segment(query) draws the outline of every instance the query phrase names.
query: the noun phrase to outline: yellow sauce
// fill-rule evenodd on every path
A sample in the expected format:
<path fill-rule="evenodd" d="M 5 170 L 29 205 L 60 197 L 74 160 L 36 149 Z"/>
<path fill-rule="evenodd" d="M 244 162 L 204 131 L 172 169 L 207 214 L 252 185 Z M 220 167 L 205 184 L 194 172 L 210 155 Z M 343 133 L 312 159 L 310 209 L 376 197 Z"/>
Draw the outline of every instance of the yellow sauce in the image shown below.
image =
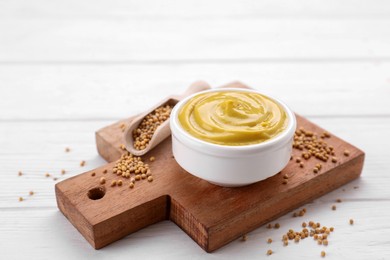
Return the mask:
<path fill-rule="evenodd" d="M 197 95 L 192 98 L 183 106 L 179 112 L 179 122 L 186 131 L 196 138 L 209 142 L 222 145 L 235 146 L 255 144 L 266 141 L 276 136 L 286 128 L 288 121 L 285 110 L 277 103 L 273 100 L 261 94 L 241 91 L 220 91 L 216 92 L 210 92 Z"/>

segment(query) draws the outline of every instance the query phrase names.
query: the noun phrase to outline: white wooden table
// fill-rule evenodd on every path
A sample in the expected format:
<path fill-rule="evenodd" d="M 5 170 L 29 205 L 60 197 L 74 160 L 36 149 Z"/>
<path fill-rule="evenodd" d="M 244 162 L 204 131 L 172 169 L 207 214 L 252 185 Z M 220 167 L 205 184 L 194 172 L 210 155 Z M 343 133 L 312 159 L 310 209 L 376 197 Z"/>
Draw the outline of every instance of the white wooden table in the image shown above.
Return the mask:
<path fill-rule="evenodd" d="M 390 130 L 390 1 L 370 0 L 228 1 L 224 0 L 158 1 L 107 0 L 103 1 L 1 0 L 0 6 L 0 259 L 111 259 L 148 258 L 185 259 L 189 258 L 232 259 L 264 258 L 269 248 L 275 252 L 269 259 L 318 259 L 322 250 L 327 251 L 327 259 L 390 259 L 390 166 L 389 162 Z M 53 176 L 59 181 L 106 163 L 98 155 L 95 148 L 94 131 L 115 121 L 142 111 L 166 95 L 182 92 L 191 82 L 203 78 L 215 87 L 236 80 L 283 99 L 297 112 L 367 152 L 365 166 L 361 178 L 307 205 L 307 213 L 304 218 L 292 218 L 291 213 L 276 220 L 283 226 L 276 231 L 261 227 L 250 233 L 246 242 L 235 241 L 211 254 L 207 254 L 178 227 L 167 221 L 151 226 L 98 251 L 93 249 L 56 208 Z M 322 247 L 309 240 L 283 247 L 279 237 L 290 228 L 298 228 L 303 220 L 314 220 L 335 228 L 328 247 Z M 337 197 L 343 199 L 335 212 L 330 209 Z M 87 160 L 84 169 L 79 166 L 80 160 Z M 269 245 L 265 242 L 270 236 L 275 242 Z M 348 225 L 349 218 L 356 220 L 353 226 Z M 65 154 L 64 147 L 71 147 L 71 152 Z M 18 196 L 24 197 L 25 201 L 19 203 Z M 44 176 L 46 172 L 52 174 L 51 179 Z M 62 176 L 60 170 L 65 168 L 67 173 Z M 28 196 L 30 189 L 37 194 Z M 20 169 L 24 176 L 17 177 Z"/>

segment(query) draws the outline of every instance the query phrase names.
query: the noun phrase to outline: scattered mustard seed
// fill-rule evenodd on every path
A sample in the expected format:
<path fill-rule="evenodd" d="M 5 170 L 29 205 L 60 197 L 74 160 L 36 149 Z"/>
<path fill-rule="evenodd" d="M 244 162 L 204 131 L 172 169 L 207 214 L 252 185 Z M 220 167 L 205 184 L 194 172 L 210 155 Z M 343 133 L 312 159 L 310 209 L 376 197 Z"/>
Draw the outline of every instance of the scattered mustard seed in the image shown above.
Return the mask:
<path fill-rule="evenodd" d="M 344 150 L 344 154 L 343 152 L 344 156 L 348 157 L 350 154 L 349 150 Z"/>
<path fill-rule="evenodd" d="M 19 197 L 19 202 L 22 202 L 24 200 L 23 197 Z"/>
<path fill-rule="evenodd" d="M 285 179 L 289 179 L 289 175 L 288 174 L 284 174 L 283 178 Z"/>
<path fill-rule="evenodd" d="M 285 178 L 282 182 L 282 184 L 286 185 L 288 182 L 287 178 L 286 180 Z"/>
<path fill-rule="evenodd" d="M 152 162 L 155 161 L 155 157 L 153 156 L 151 157 L 150 158 L 151 163 Z"/>
<path fill-rule="evenodd" d="M 350 225 L 353 225 L 354 224 L 354 220 L 352 219 L 350 219 L 349 222 Z"/>
<path fill-rule="evenodd" d="M 123 123 L 121 123 L 120 126 L 121 131 L 124 132 L 126 128 L 126 125 Z"/>
<path fill-rule="evenodd" d="M 301 161 L 299 165 L 301 169 L 302 168 L 304 167 L 304 163 L 302 162 Z"/>
<path fill-rule="evenodd" d="M 332 207 L 332 210 L 336 210 L 336 205 L 332 205 L 331 209 Z"/>
<path fill-rule="evenodd" d="M 328 240 L 326 239 L 323 240 L 323 245 L 328 246 Z"/>
<path fill-rule="evenodd" d="M 34 195 L 34 193 L 35 192 L 31 191 L 29 193 L 30 196 Z"/>
<path fill-rule="evenodd" d="M 114 179 L 111 183 L 111 187 L 117 186 L 115 185 L 117 184 L 115 180 Z"/>
<path fill-rule="evenodd" d="M 50 177 L 50 175 L 51 174 L 47 173 L 46 172 L 45 177 Z"/>
<path fill-rule="evenodd" d="M 332 160 L 330 160 L 334 163 L 338 162 L 337 161 L 337 157 L 332 157 Z"/>
<path fill-rule="evenodd" d="M 68 147 L 66 147 L 65 150 L 65 152 L 70 152 L 70 148 Z"/>
<path fill-rule="evenodd" d="M 106 174 L 107 173 L 107 169 L 104 169 L 103 172 L 103 174 Z"/>
<path fill-rule="evenodd" d="M 269 244 L 273 242 L 274 241 L 270 238 L 268 238 L 267 243 Z"/>
<path fill-rule="evenodd" d="M 154 181 L 153 180 L 153 177 L 151 176 L 150 176 L 146 179 L 150 182 Z"/>
<path fill-rule="evenodd" d="M 273 251 L 269 249 L 267 252 L 267 255 L 272 255 L 273 253 Z"/>
<path fill-rule="evenodd" d="M 83 167 L 84 167 L 86 163 L 83 159 L 80 163 L 80 166 Z"/>
<path fill-rule="evenodd" d="M 270 222 L 269 225 L 268 223 L 266 227 L 269 229 L 273 228 L 272 227 L 272 224 Z"/>
<path fill-rule="evenodd" d="M 59 178 L 55 177 L 54 176 L 53 181 L 57 181 L 58 179 Z"/>
<path fill-rule="evenodd" d="M 92 177 L 96 175 L 95 171 L 94 173 L 93 171 L 91 174 Z"/>
<path fill-rule="evenodd" d="M 122 180 L 118 180 L 117 183 L 118 186 L 122 186 L 123 183 Z"/>
<path fill-rule="evenodd" d="M 325 251 L 321 251 L 321 257 L 325 257 L 326 255 Z"/>
<path fill-rule="evenodd" d="M 241 237 L 241 241 L 245 242 L 246 240 L 247 242 L 247 235 L 246 234 Z"/>
<path fill-rule="evenodd" d="M 105 184 L 106 180 L 104 177 L 101 177 L 100 180 L 100 184 Z"/>
<path fill-rule="evenodd" d="M 134 183 L 132 182 L 130 182 L 129 187 L 129 188 L 133 189 L 131 188 L 134 188 Z"/>
<path fill-rule="evenodd" d="M 279 229 L 280 228 L 280 224 L 278 223 L 277 222 L 274 226 L 275 229 Z"/>
<path fill-rule="evenodd" d="M 62 176 L 63 175 L 66 173 L 65 169 L 62 169 L 61 172 Z"/>
<path fill-rule="evenodd" d="M 302 224 L 302 228 L 303 226 L 304 228 L 307 226 L 306 222 L 303 222 Z"/>
<path fill-rule="evenodd" d="M 126 148 L 124 144 L 120 144 L 119 148 L 123 150 L 126 150 Z"/>
<path fill-rule="evenodd" d="M 22 176 L 23 174 L 20 170 L 18 173 L 18 176 Z"/>

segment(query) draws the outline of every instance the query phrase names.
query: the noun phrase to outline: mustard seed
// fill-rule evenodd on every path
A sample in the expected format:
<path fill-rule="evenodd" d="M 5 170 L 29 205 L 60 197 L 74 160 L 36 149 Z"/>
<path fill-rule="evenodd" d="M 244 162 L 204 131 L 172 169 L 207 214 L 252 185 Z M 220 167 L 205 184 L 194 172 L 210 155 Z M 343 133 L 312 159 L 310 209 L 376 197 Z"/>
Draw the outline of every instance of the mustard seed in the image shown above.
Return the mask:
<path fill-rule="evenodd" d="M 118 186 L 122 186 L 123 183 L 122 180 L 118 180 L 117 183 Z"/>
<path fill-rule="evenodd" d="M 97 174 L 94 172 L 92 172 L 91 175 L 93 177 Z"/>
<path fill-rule="evenodd" d="M 153 177 L 151 176 L 150 176 L 146 179 L 150 182 L 154 181 L 153 180 Z"/>
<path fill-rule="evenodd" d="M 155 157 L 153 156 L 151 157 L 150 158 L 151 163 L 152 162 L 155 161 Z"/>
<path fill-rule="evenodd" d="M 65 152 L 70 152 L 70 148 L 68 147 L 66 147 L 65 150 Z"/>
<path fill-rule="evenodd" d="M 22 176 L 23 174 L 20 170 L 18 173 L 18 176 Z"/>
<path fill-rule="evenodd" d="M 126 150 L 126 148 L 124 144 L 120 144 L 119 148 L 123 150 Z"/>
<path fill-rule="evenodd" d="M 101 177 L 100 180 L 100 184 L 105 184 L 106 180 L 104 177 Z"/>
<path fill-rule="evenodd" d="M 344 150 L 343 155 L 344 153 L 344 156 L 348 157 L 350 154 L 349 150 Z"/>
<path fill-rule="evenodd" d="M 267 255 L 272 255 L 273 253 L 273 251 L 269 249 L 267 252 Z"/>
<path fill-rule="evenodd" d="M 303 222 L 302 225 L 302 227 L 306 227 L 307 226 L 306 222 Z"/>
<path fill-rule="evenodd" d="M 134 188 L 134 183 L 132 182 L 130 182 L 129 187 L 129 188 L 133 189 L 131 188 Z"/>
<path fill-rule="evenodd" d="M 279 229 L 280 228 L 280 224 L 278 223 L 277 222 L 274 226 L 275 229 Z"/>
<path fill-rule="evenodd" d="M 350 219 L 349 222 L 350 225 L 353 225 L 354 224 L 354 220 L 352 219 Z"/>
<path fill-rule="evenodd" d="M 133 132 L 134 148 L 138 150 L 142 150 L 146 148 L 152 138 L 153 135 L 157 128 L 169 118 L 172 110 L 173 106 L 169 105 L 165 105 L 156 109 L 145 117 L 141 122 L 137 128 Z"/>
<path fill-rule="evenodd" d="M 338 162 L 337 161 L 337 157 L 332 157 L 332 160 L 330 160 L 334 163 Z"/>
<path fill-rule="evenodd" d="M 107 173 L 107 169 L 104 169 L 103 172 L 103 174 L 106 174 Z"/>
<path fill-rule="evenodd" d="M 141 174 L 141 178 L 144 179 L 146 179 L 147 175 L 146 177 L 146 174 L 142 173 L 144 174 Z"/>
<path fill-rule="evenodd" d="M 318 173 L 318 169 L 317 168 L 313 168 L 313 172 L 316 173 Z"/>
<path fill-rule="evenodd" d="M 289 179 L 289 175 L 288 174 L 284 174 L 283 178 L 285 179 Z"/>
<path fill-rule="evenodd" d="M 326 255 L 325 251 L 321 251 L 321 257 L 325 257 Z"/>
<path fill-rule="evenodd" d="M 58 179 L 59 178 L 55 177 L 54 176 L 53 181 L 57 181 Z"/>
<path fill-rule="evenodd" d="M 332 205 L 331 209 L 332 207 L 332 210 L 336 210 L 336 205 Z"/>
<path fill-rule="evenodd" d="M 86 163 L 83 159 L 80 163 L 80 166 L 83 167 L 84 167 Z"/>
<path fill-rule="evenodd" d="M 288 240 L 284 240 L 283 242 L 284 246 L 287 246 L 288 244 Z"/>
<path fill-rule="evenodd" d="M 301 169 L 302 168 L 304 167 L 304 163 L 302 162 L 301 161 L 299 165 Z"/>
<path fill-rule="evenodd" d="M 282 184 L 286 185 L 288 182 L 287 178 L 286 180 L 285 178 L 282 182 Z"/>
<path fill-rule="evenodd" d="M 135 176 L 135 180 L 137 181 L 141 180 L 141 174 L 140 176 L 139 174 Z"/>
<path fill-rule="evenodd" d="M 269 244 L 273 242 L 274 241 L 270 238 L 268 238 L 267 243 Z"/>
<path fill-rule="evenodd" d="M 50 177 L 50 175 L 51 174 L 47 173 L 46 172 L 45 177 Z"/>
<path fill-rule="evenodd" d="M 301 158 L 297 157 L 299 158 L 296 158 L 296 162 L 299 163 L 301 162 Z"/>
<path fill-rule="evenodd" d="M 245 242 L 246 240 L 247 242 L 247 235 L 243 235 L 241 238 L 241 241 Z"/>
<path fill-rule="evenodd" d="M 266 227 L 269 229 L 273 228 L 272 227 L 272 224 L 270 222 Z"/>
<path fill-rule="evenodd" d="M 329 231 L 330 230 L 332 233 L 334 231 L 334 227 L 330 227 Z"/>
<path fill-rule="evenodd" d="M 63 169 L 61 171 L 62 176 L 63 175 L 67 172 Z"/>
<path fill-rule="evenodd" d="M 337 199 L 336 201 L 337 203 L 341 203 L 343 201 L 341 199 Z"/>
<path fill-rule="evenodd" d="M 34 195 L 34 193 L 35 192 L 31 191 L 29 193 L 30 196 Z"/>
<path fill-rule="evenodd" d="M 117 186 L 115 185 L 117 184 L 115 180 L 114 179 L 111 183 L 111 187 Z"/>
<path fill-rule="evenodd" d="M 22 202 L 24 200 L 23 197 L 19 197 L 19 202 Z"/>
<path fill-rule="evenodd" d="M 328 240 L 326 239 L 325 240 L 324 239 L 322 243 L 324 244 L 322 245 L 328 246 Z"/>

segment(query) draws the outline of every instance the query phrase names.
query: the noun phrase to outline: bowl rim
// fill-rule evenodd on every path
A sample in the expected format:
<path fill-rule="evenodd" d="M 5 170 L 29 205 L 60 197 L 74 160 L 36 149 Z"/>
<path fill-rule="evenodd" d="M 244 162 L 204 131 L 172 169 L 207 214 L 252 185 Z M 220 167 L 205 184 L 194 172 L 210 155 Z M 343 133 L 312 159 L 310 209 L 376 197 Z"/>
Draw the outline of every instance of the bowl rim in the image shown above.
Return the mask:
<path fill-rule="evenodd" d="M 221 151 L 234 153 L 238 151 L 241 152 L 245 151 L 250 152 L 262 150 L 263 151 L 279 147 L 289 141 L 294 135 L 296 128 L 296 120 L 295 115 L 289 107 L 282 101 L 272 96 L 254 89 L 228 88 L 215 88 L 208 90 L 198 92 L 186 97 L 177 103 L 172 110 L 170 118 L 171 118 L 170 123 L 172 134 L 182 142 L 185 141 L 190 142 L 191 146 L 203 149 L 208 149 L 215 152 Z M 228 92 L 226 91 L 239 92 L 258 93 L 270 99 L 280 105 L 286 112 L 288 120 L 288 124 L 285 130 L 276 136 L 266 141 L 257 144 L 241 145 L 234 146 L 217 144 L 202 140 L 188 133 L 181 125 L 178 118 L 179 112 L 183 105 L 187 103 L 189 100 L 198 95 L 211 92 Z"/>

